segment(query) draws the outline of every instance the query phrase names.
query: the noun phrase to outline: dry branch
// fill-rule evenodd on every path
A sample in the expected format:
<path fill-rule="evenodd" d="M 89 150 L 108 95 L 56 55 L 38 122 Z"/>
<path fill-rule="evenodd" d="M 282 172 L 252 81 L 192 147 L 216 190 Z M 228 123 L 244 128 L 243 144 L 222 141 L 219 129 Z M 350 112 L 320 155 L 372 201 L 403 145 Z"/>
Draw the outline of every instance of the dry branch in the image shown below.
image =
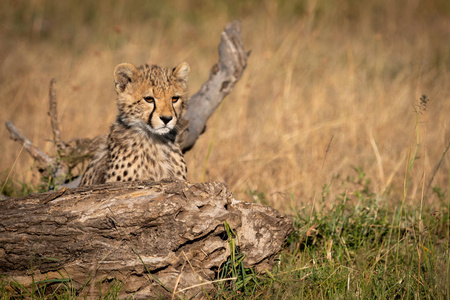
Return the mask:
<path fill-rule="evenodd" d="M 207 121 L 223 100 L 231 91 L 234 86 L 241 77 L 246 67 L 248 54 L 242 45 L 240 22 L 235 21 L 226 25 L 225 29 L 222 33 L 219 48 L 219 62 L 212 67 L 210 77 L 197 93 L 191 97 L 184 118 L 177 124 L 180 129 L 179 141 L 183 152 L 190 150 L 194 145 L 201 133 L 205 130 Z M 62 139 L 58 121 L 55 80 L 52 78 L 49 89 L 49 113 L 55 145 L 57 149 L 57 157 L 50 157 L 31 144 L 15 127 L 10 121 L 6 122 L 6 127 L 10 132 L 11 138 L 21 143 L 32 157 L 38 161 L 40 170 L 45 171 L 47 176 L 54 178 L 55 184 L 60 186 L 71 173 L 72 169 L 85 160 L 92 157 L 105 137 L 99 136 L 91 140 L 87 139 L 76 139 L 66 142 Z"/>
<path fill-rule="evenodd" d="M 46 174 L 51 173 L 51 175 L 54 179 L 54 184 L 59 185 L 63 184 L 66 178 L 70 171 L 68 165 L 64 161 L 60 161 L 53 157 L 49 156 L 32 144 L 15 126 L 12 122 L 8 121 L 4 124 L 10 133 L 10 138 L 15 141 L 23 145 L 24 148 L 37 163 L 39 171 Z"/>
<path fill-rule="evenodd" d="M 248 54 L 244 49 L 241 37 L 241 27 L 239 21 L 234 21 L 226 26 L 221 36 L 221 41 L 219 45 L 219 62 L 212 68 L 209 79 L 200 89 L 197 93 L 192 96 L 184 118 L 190 121 L 189 126 L 186 131 L 186 137 L 180 148 L 186 151 L 192 148 L 199 136 L 204 130 L 208 119 L 214 112 L 223 100 L 231 91 L 234 86 L 241 77 L 246 67 L 247 63 Z"/>
<path fill-rule="evenodd" d="M 4 124 L 10 133 L 10 138 L 15 141 L 23 145 L 24 149 L 29 153 L 32 158 L 36 160 L 39 164 L 47 166 L 54 166 L 55 162 L 53 158 L 50 157 L 35 146 L 18 130 L 12 122 L 8 121 Z"/>
<path fill-rule="evenodd" d="M 61 274 L 71 279 L 76 288 L 81 288 L 89 282 L 90 289 L 81 290 L 81 295 L 95 296 L 101 284 L 103 292 L 115 279 L 123 284 L 122 295 L 134 293 L 134 298 L 156 297 L 160 294 L 169 299 L 175 287 L 178 295 L 183 296 L 179 291 L 214 279 L 222 263 L 226 261 L 230 253 L 224 221 L 236 232 L 239 251 L 245 254 L 244 265 L 260 271 L 271 268 L 274 256 L 280 251 L 283 243 L 293 227 L 292 220 L 271 208 L 252 203 L 246 203 L 235 200 L 225 184 L 219 183 L 190 184 L 186 182 L 165 181 L 160 182 L 143 182 L 117 183 L 32 195 L 18 199 L 9 198 L 1 202 L 0 211 L 0 273 L 12 277 L 21 284 L 27 285 L 40 280 L 61 278 Z M 186 296 L 190 297 L 202 292 L 202 287 L 211 290 L 211 284 L 186 290 Z M 165 289 L 154 279 L 159 278 Z"/>

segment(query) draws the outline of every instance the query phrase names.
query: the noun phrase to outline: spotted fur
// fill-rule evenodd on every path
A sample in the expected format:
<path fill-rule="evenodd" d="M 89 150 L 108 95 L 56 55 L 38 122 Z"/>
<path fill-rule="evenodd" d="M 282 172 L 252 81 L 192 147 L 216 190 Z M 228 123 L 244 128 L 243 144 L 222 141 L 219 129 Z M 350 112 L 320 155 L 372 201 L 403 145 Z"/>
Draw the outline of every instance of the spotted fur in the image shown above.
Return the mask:
<path fill-rule="evenodd" d="M 187 77 L 190 69 L 188 63 L 182 63 L 174 69 L 161 68 L 155 65 L 144 65 L 137 68 L 131 64 L 120 64 L 114 69 L 115 88 L 118 94 L 117 99 L 118 114 L 116 122 L 111 126 L 108 137 L 87 168 L 81 180 L 81 185 L 90 185 L 108 182 L 123 181 L 150 180 L 156 181 L 166 178 L 172 178 L 186 180 L 187 170 L 184 158 L 177 140 L 177 125 L 186 106 L 188 94 Z"/>

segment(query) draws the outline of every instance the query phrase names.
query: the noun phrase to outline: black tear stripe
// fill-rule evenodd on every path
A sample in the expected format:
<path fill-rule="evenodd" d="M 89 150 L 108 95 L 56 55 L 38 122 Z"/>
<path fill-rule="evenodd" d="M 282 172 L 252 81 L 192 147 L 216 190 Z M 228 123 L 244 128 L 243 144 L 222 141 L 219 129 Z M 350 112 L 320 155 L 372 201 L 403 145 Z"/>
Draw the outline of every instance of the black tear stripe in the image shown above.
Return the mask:
<path fill-rule="evenodd" d="M 156 108 L 156 102 L 157 101 L 153 102 L 153 105 L 154 107 L 151 113 L 150 114 L 148 121 L 148 125 L 153 128 L 151 122 L 153 114 Z"/>
<path fill-rule="evenodd" d="M 172 103 L 173 110 L 175 115 L 178 120 L 179 118 L 179 117 L 176 110 L 174 106 L 174 103 Z M 182 112 L 183 108 L 183 102 L 180 103 L 182 110 L 179 112 Z M 175 103 L 178 103 L 179 101 L 183 101 L 182 97 L 178 98 L 180 99 Z"/>
<path fill-rule="evenodd" d="M 173 104 L 172 105 L 173 111 L 175 116 L 177 119 L 178 121 L 178 115 L 176 110 Z"/>

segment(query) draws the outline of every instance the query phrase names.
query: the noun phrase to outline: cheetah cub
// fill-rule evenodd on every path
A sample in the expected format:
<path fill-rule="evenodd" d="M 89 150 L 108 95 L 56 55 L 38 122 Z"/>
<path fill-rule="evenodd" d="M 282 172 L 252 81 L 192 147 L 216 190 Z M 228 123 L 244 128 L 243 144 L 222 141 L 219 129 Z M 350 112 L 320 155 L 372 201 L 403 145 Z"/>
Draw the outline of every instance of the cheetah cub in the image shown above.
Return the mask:
<path fill-rule="evenodd" d="M 180 119 L 186 105 L 188 96 L 187 78 L 190 70 L 189 65 L 184 62 L 172 69 L 162 68 L 155 65 L 150 66 L 146 64 L 137 68 L 133 65 L 126 63 L 120 64 L 114 69 L 115 88 L 118 94 L 117 98 L 118 114 L 117 119 L 111 127 L 107 139 L 88 166 L 81 180 L 81 185 L 91 185 L 109 182 L 124 181 L 151 180 L 156 181 L 167 178 L 186 180 L 187 168 L 179 145 L 176 140 L 177 134 L 177 123 Z"/>

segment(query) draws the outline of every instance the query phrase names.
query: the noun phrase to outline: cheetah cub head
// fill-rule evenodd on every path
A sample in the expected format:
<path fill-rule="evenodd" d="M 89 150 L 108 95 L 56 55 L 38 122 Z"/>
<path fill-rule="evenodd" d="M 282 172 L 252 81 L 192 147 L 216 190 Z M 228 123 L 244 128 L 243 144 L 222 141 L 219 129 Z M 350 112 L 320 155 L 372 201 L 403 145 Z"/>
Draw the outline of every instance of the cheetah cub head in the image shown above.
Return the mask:
<path fill-rule="evenodd" d="M 117 65 L 114 71 L 115 87 L 118 94 L 117 101 L 118 111 L 119 109 L 118 121 L 129 127 L 136 128 L 148 134 L 165 135 L 175 129 L 177 122 L 184 111 L 187 102 L 188 94 L 187 79 L 190 69 L 189 65 L 185 62 L 172 69 L 161 68 L 155 65 L 145 65 L 138 67 L 128 63 L 124 63 Z"/>

